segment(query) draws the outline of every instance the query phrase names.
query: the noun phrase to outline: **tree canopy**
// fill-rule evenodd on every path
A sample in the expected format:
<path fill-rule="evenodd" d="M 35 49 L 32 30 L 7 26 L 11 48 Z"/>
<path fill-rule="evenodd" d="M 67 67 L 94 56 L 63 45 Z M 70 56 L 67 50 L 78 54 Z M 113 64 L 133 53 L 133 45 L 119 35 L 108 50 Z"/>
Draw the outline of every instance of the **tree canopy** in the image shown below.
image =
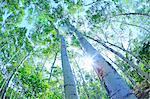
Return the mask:
<path fill-rule="evenodd" d="M 19 99 L 62 99 L 64 98 L 69 99 L 66 94 L 74 93 L 74 99 L 115 99 L 109 90 L 114 89 L 118 86 L 108 86 L 115 82 L 123 82 L 123 85 L 127 85 L 133 95 L 139 99 L 150 99 L 150 0 L 1 0 L 0 3 L 0 97 L 3 99 L 14 99 L 12 98 Z M 104 73 L 113 69 L 117 76 L 120 81 L 116 79 L 110 78 L 110 80 L 106 79 Z M 103 65 L 99 67 L 104 67 L 104 70 L 95 68 L 96 64 Z M 95 55 L 95 52 L 99 54 L 102 58 L 102 59 Z M 127 99 L 134 99 L 132 98 L 124 98 Z M 109 68 L 106 67 L 107 64 Z"/>

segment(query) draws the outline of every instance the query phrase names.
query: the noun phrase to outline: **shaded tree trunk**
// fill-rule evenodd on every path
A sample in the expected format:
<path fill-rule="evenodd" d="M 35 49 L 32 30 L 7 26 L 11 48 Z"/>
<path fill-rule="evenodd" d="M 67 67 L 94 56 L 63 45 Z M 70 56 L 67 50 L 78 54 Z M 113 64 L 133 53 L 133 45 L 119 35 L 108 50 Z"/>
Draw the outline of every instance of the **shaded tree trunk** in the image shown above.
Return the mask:
<path fill-rule="evenodd" d="M 75 32 L 78 38 L 80 43 L 84 49 L 87 54 L 93 58 L 93 63 L 92 65 L 99 78 L 103 81 L 106 89 L 111 99 L 136 99 L 136 97 L 132 92 L 132 91 L 121 77 L 117 72 L 111 65 L 111 64 L 106 61 L 100 53 L 99 55 L 99 52 L 86 40 L 80 32 L 71 25 L 69 25 L 69 29 L 74 32 Z"/>
<path fill-rule="evenodd" d="M 78 80 L 77 79 L 77 75 L 73 67 L 72 70 L 74 77 L 77 88 L 78 95 L 80 96 L 80 84 Z"/>
<path fill-rule="evenodd" d="M 65 99 L 78 99 L 78 95 L 76 89 L 76 87 L 73 75 L 70 64 L 69 65 L 69 60 L 67 54 L 65 40 L 63 36 L 60 36 L 61 40 L 61 55 L 62 65 L 64 80 L 64 85 Z"/>

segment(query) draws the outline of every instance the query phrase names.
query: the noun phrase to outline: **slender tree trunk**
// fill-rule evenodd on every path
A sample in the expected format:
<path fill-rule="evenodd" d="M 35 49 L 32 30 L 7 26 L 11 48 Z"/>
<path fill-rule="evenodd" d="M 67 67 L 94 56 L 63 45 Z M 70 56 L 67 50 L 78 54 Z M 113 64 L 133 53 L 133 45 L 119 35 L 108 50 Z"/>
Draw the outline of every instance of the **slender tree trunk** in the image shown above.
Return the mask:
<path fill-rule="evenodd" d="M 19 68 L 24 62 L 30 54 L 29 54 L 25 56 L 19 64 L 12 72 L 12 73 L 9 78 L 7 82 L 6 81 L 6 85 L 2 93 L 2 99 L 5 99 L 5 96 L 7 91 L 9 87 L 10 82 L 11 82 Z"/>
<path fill-rule="evenodd" d="M 74 69 L 72 67 L 72 73 L 73 71 L 75 81 L 77 88 L 78 95 L 80 96 L 80 83 L 78 82 L 76 73 Z"/>
<path fill-rule="evenodd" d="M 150 17 L 150 15 L 147 13 L 121 13 L 123 14 L 118 14 L 111 17 L 112 18 L 118 16 L 127 16 L 132 15 L 145 16 Z"/>
<path fill-rule="evenodd" d="M 97 40 L 89 36 L 87 37 L 99 43 L 103 46 L 108 50 L 115 54 L 119 57 L 124 61 L 129 64 L 132 68 L 136 69 L 139 75 L 145 79 L 149 81 L 147 82 L 150 82 L 150 77 L 148 73 L 146 73 L 143 71 L 137 66 L 132 62 L 130 61 L 120 53 L 107 46 L 107 45 L 99 40 Z"/>
<path fill-rule="evenodd" d="M 20 50 L 18 50 L 9 60 L 7 63 L 11 62 L 15 56 L 19 53 Z M 3 66 L 1 71 L 3 71 L 6 65 L 6 62 Z M 7 71 L 3 72 L 5 73 L 2 72 L 3 75 L 5 75 L 9 72 Z M 6 60 L 5 58 L 4 63 Z"/>
<path fill-rule="evenodd" d="M 104 83 L 106 89 L 111 99 L 136 99 L 136 97 L 133 93 L 132 91 L 121 77 L 117 72 L 111 65 L 111 64 L 106 61 L 100 53 L 99 55 L 99 52 L 86 40 L 80 32 L 71 25 L 69 25 L 70 28 L 69 29 L 74 32 L 75 32 L 78 38 L 80 43 L 84 49 L 87 54 L 93 58 L 93 63 L 92 65 L 98 76 Z"/>
<path fill-rule="evenodd" d="M 126 52 L 131 55 L 139 61 L 144 64 L 145 64 L 140 58 L 132 53 L 132 52 L 125 49 L 121 47 L 111 43 L 107 41 L 108 42 L 104 42 L 107 43 L 117 48 L 118 48 L 123 51 Z M 150 66 L 144 65 L 147 67 L 145 68 L 150 68 Z"/>
<path fill-rule="evenodd" d="M 110 21 L 115 22 L 128 25 L 140 28 L 148 32 L 149 34 L 150 32 L 150 30 L 146 28 L 143 26 L 138 25 L 129 23 L 116 20 L 112 20 Z"/>
<path fill-rule="evenodd" d="M 139 59 L 141 58 L 137 56 L 132 53 L 132 52 L 125 49 L 121 47 L 111 43 L 107 41 L 108 42 L 104 42 L 107 43 L 117 48 L 118 48 L 123 51 L 128 53 L 138 60 L 140 63 L 144 64 L 147 69 L 148 67 L 149 69 L 150 65 L 145 64 L 142 59 Z"/>
<path fill-rule="evenodd" d="M 62 67 L 63 71 L 64 83 L 64 87 L 65 99 L 78 99 L 78 94 L 77 94 L 75 81 L 73 75 L 70 64 L 69 65 L 69 61 L 66 48 L 66 43 L 64 38 L 61 34 L 60 36 L 58 29 L 53 25 L 53 26 L 55 29 L 57 33 L 57 38 L 58 36 L 61 40 L 61 55 Z M 51 20 L 50 23 L 52 23 Z"/>
<path fill-rule="evenodd" d="M 83 74 L 76 60 L 75 61 L 75 62 L 79 71 L 81 79 L 82 79 L 83 83 L 83 87 L 88 99 L 90 99 L 90 97 L 87 87 L 86 83 L 82 74 Z"/>
<path fill-rule="evenodd" d="M 64 80 L 64 85 L 65 99 L 78 99 L 78 95 L 76 89 L 76 87 L 73 75 L 70 64 L 69 65 L 69 60 L 67 54 L 65 40 L 63 36 L 60 36 L 61 40 L 61 55 L 62 65 Z"/>
<path fill-rule="evenodd" d="M 51 67 L 50 74 L 48 81 L 50 83 L 51 76 L 52 76 L 53 69 L 55 64 L 58 52 L 56 52 L 55 55 L 54 60 Z"/>

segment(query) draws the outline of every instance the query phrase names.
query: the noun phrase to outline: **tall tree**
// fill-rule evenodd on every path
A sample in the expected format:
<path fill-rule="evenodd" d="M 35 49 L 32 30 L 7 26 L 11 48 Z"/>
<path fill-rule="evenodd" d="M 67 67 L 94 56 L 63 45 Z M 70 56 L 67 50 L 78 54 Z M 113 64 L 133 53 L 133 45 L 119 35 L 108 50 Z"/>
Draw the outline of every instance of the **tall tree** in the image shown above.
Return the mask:
<path fill-rule="evenodd" d="M 73 75 L 70 64 L 69 65 L 69 60 L 67 55 L 66 46 L 65 40 L 63 36 L 60 36 L 61 40 L 61 53 L 62 65 L 63 71 L 64 81 L 64 85 L 65 99 L 78 99 L 78 95 L 76 90 L 76 86 Z"/>
<path fill-rule="evenodd" d="M 104 83 L 105 87 L 106 88 L 108 93 L 110 97 L 110 98 L 115 99 L 136 99 L 136 97 L 133 93 L 132 91 L 121 77 L 117 72 L 111 65 L 111 64 L 106 61 L 100 53 L 99 55 L 99 52 L 90 44 L 76 28 L 70 24 L 68 24 L 69 30 L 75 32 L 78 38 L 80 43 L 84 49 L 87 54 L 88 55 L 93 58 L 93 63 L 92 65 L 95 71 L 99 77 Z"/>
<path fill-rule="evenodd" d="M 89 38 L 101 44 L 103 45 L 101 46 L 103 46 L 110 51 L 115 54 L 119 57 L 124 61 L 130 65 L 132 67 L 137 70 L 139 75 L 141 75 L 141 77 L 142 77 L 150 82 L 150 75 L 147 73 L 146 73 L 143 71 L 137 66 L 132 62 L 125 57 L 120 53 L 109 47 L 104 43 L 102 41 L 98 40 L 95 39 L 89 36 L 86 36 Z"/>

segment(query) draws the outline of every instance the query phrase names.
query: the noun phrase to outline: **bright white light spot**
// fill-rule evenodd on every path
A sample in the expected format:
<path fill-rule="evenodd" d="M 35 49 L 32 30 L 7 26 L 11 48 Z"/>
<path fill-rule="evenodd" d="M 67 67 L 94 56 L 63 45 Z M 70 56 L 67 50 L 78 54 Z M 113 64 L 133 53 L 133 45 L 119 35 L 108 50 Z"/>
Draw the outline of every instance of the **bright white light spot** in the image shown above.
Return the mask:
<path fill-rule="evenodd" d="M 92 57 L 88 56 L 85 56 L 83 57 L 81 62 L 84 69 L 88 71 L 91 71 L 92 70 L 92 66 L 94 62 Z"/>
<path fill-rule="evenodd" d="M 71 44 L 72 42 L 71 36 L 68 36 L 67 38 L 68 44 Z"/>
<path fill-rule="evenodd" d="M 86 66 L 90 66 L 94 63 L 93 62 L 92 58 L 88 57 L 86 57 L 84 63 Z"/>

